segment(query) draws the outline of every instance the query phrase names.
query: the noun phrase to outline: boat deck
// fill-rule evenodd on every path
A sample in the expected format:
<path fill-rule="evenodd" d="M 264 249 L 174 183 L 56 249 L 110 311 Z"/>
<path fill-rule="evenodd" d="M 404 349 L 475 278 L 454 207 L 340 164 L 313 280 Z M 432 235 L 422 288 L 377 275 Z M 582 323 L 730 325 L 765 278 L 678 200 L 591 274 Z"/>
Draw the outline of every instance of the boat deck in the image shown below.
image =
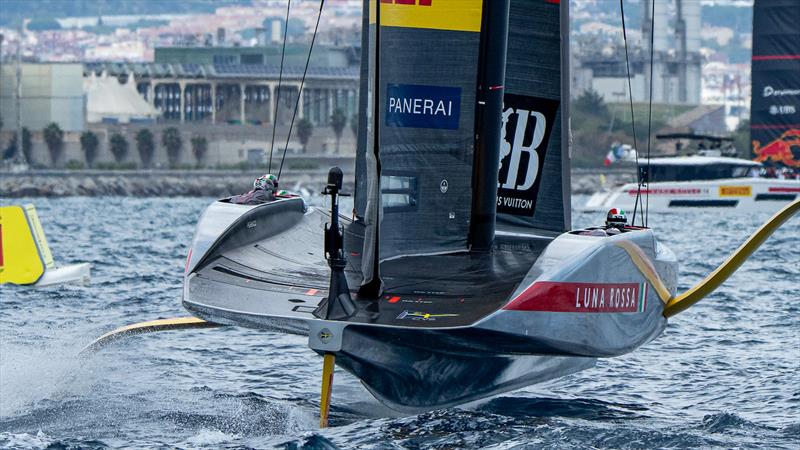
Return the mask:
<path fill-rule="evenodd" d="M 466 326 L 502 307 L 550 240 L 545 238 L 515 238 L 512 242 L 499 240 L 493 251 L 484 253 L 465 252 L 441 255 L 403 257 L 381 262 L 381 274 L 386 288 L 381 298 L 360 298 L 357 293 L 362 277 L 360 271 L 360 255 L 354 252 L 349 255 L 346 273 L 352 296 L 359 310 L 348 322 L 392 326 L 433 328 Z M 206 264 L 189 279 L 188 294 L 184 301 L 187 308 L 210 320 L 236 323 L 259 327 L 273 322 L 272 318 L 309 320 L 314 318 L 313 312 L 327 295 L 330 271 L 323 258 L 321 226 L 329 217 L 322 211 L 313 211 L 306 215 L 301 223 L 273 237 L 229 251 Z M 359 233 L 350 226 L 348 239 L 360 239 Z"/>

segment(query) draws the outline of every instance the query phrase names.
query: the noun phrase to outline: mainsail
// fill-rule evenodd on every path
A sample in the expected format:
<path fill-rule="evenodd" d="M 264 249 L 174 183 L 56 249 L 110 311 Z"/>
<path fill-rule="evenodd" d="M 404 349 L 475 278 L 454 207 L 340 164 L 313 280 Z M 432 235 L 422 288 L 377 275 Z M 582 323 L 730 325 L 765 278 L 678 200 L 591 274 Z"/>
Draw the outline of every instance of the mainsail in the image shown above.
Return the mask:
<path fill-rule="evenodd" d="M 800 6 L 797 0 L 756 0 L 754 5 L 753 26 L 751 128 L 751 139 L 756 160 L 777 162 L 789 166 L 800 167 L 800 24 Z"/>
<path fill-rule="evenodd" d="M 567 122 L 569 101 L 568 50 L 569 21 L 567 5 L 555 0 L 512 0 L 509 25 L 505 104 L 503 113 L 504 139 L 501 143 L 501 164 L 498 183 L 498 229 L 525 227 L 554 232 L 570 230 L 570 166 L 567 145 L 569 139 Z"/>
<path fill-rule="evenodd" d="M 425 0 L 411 1 L 381 0 L 379 12 L 374 1 L 364 3 L 369 10 L 369 35 L 362 40 L 362 72 L 368 72 L 369 80 L 361 84 L 362 129 L 357 153 L 356 214 L 365 226 L 361 266 L 365 284 L 376 273 L 377 262 L 402 256 L 442 254 L 476 249 L 481 232 L 493 234 L 495 219 L 501 229 L 534 228 L 558 233 L 569 228 L 569 156 L 560 149 L 567 133 L 560 120 L 567 116 L 568 82 L 563 82 L 567 39 L 562 35 L 568 24 L 566 7 L 555 0 L 510 0 L 498 15 L 502 20 L 490 22 L 489 8 L 498 8 L 498 3 L 479 0 Z M 503 110 L 489 112 L 491 92 L 505 93 Z M 497 85 L 488 85 L 485 76 L 499 64 L 506 73 L 504 86 L 502 70 Z M 494 162 L 481 159 L 482 139 L 492 139 Z M 489 51 L 489 38 L 501 34 L 503 41 Z M 497 180 L 497 192 L 485 193 L 489 178 Z M 500 134 L 482 132 L 488 123 Z M 493 223 L 475 233 L 486 220 Z M 486 208 L 487 198 L 497 208 Z M 377 104 L 373 100 L 376 90 L 379 94 Z"/>

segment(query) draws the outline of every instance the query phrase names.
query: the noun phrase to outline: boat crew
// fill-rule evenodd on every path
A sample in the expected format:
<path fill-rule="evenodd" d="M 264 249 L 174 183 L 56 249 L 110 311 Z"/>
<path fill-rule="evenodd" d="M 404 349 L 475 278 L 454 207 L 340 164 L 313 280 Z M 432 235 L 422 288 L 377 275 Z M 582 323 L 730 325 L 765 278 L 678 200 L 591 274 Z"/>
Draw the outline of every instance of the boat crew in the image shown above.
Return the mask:
<path fill-rule="evenodd" d="M 258 177 L 254 182 L 252 190 L 244 194 L 234 196 L 230 198 L 229 202 L 231 203 L 247 205 L 255 205 L 270 202 L 275 200 L 276 193 L 278 186 L 278 180 L 276 176 L 272 174 L 265 174 L 265 175 Z"/>
<path fill-rule="evenodd" d="M 618 234 L 623 231 L 627 224 L 627 219 L 625 211 L 617 208 L 613 208 L 608 211 L 605 226 L 606 224 L 606 233 L 611 234 Z"/>

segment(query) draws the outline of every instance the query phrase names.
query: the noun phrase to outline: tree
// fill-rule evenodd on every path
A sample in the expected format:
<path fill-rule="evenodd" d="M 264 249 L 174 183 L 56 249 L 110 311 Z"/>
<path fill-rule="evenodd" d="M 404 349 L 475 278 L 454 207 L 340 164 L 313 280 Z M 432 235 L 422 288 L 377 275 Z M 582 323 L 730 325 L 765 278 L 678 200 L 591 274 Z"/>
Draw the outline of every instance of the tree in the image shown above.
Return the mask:
<path fill-rule="evenodd" d="M 59 22 L 54 19 L 50 18 L 34 18 L 27 23 L 26 28 L 30 31 L 36 31 L 59 30 L 62 28 Z"/>
<path fill-rule="evenodd" d="M 298 129 L 298 137 L 303 147 L 303 153 L 307 153 L 307 145 L 311 136 L 313 132 L 313 125 L 307 118 L 303 118 L 298 121 L 297 127 Z"/>
<path fill-rule="evenodd" d="M 165 129 L 162 133 L 162 144 L 166 149 L 170 166 L 175 167 L 180 162 L 182 146 L 182 140 L 179 131 L 173 127 Z"/>
<path fill-rule="evenodd" d="M 91 168 L 93 165 L 98 153 L 99 140 L 96 134 L 90 131 L 86 131 L 81 134 L 80 139 L 81 147 L 84 153 L 85 159 L 88 167 Z"/>
<path fill-rule="evenodd" d="M 25 156 L 25 160 L 30 164 L 31 162 L 31 132 L 26 128 L 22 128 L 22 152 Z M 17 144 L 18 143 L 17 136 L 16 132 L 11 135 L 11 139 L 8 143 L 8 146 L 3 154 L 3 159 L 8 159 L 17 154 L 18 149 Z"/>
<path fill-rule="evenodd" d="M 121 163 L 126 157 L 128 153 L 129 146 L 128 142 L 125 137 L 118 133 L 115 133 L 110 139 L 110 149 L 117 163 Z"/>
<path fill-rule="evenodd" d="M 340 151 L 340 141 L 343 131 L 347 124 L 347 117 L 342 109 L 337 108 L 333 113 L 331 117 L 331 126 L 335 134 L 336 138 L 336 153 L 338 154 Z"/>
<path fill-rule="evenodd" d="M 208 143 L 207 139 L 203 136 L 197 136 L 191 138 L 191 145 L 193 154 L 197 162 L 198 166 L 202 165 L 206 155 L 208 148 Z"/>
<path fill-rule="evenodd" d="M 746 158 L 753 158 L 753 151 L 750 133 L 750 120 L 742 120 L 738 125 L 734 133 L 733 132 L 734 146 L 737 151 L 739 157 Z"/>
<path fill-rule="evenodd" d="M 139 154 L 143 167 L 151 167 L 155 149 L 154 137 L 151 131 L 147 129 L 142 129 L 135 135 L 137 150 Z"/>
<path fill-rule="evenodd" d="M 61 156 L 63 148 L 63 139 L 64 133 L 56 123 L 52 122 L 45 127 L 43 131 L 43 136 L 51 157 L 52 164 L 56 165 Z"/>
<path fill-rule="evenodd" d="M 358 120 L 358 115 L 354 114 L 350 119 L 350 127 L 351 131 L 353 134 L 354 138 L 357 138 L 358 134 L 358 125 L 359 127 Z"/>
<path fill-rule="evenodd" d="M 575 101 L 572 106 L 573 110 L 586 114 L 594 115 L 602 119 L 606 123 L 610 117 L 610 111 L 602 96 L 596 91 L 589 89 L 584 91 Z"/>

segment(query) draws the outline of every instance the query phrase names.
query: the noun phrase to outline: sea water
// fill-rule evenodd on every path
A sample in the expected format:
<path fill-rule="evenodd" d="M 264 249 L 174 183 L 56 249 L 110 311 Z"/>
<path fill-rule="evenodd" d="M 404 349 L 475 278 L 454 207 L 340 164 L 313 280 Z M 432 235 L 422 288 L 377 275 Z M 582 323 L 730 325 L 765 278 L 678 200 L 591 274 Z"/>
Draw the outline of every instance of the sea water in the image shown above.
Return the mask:
<path fill-rule="evenodd" d="M 317 429 L 322 359 L 306 347 L 306 338 L 232 327 L 215 329 L 177 331 L 138 336 L 85 357 L 76 356 L 81 348 L 100 334 L 132 322 L 187 315 L 180 305 L 181 281 L 194 223 L 211 199 L 133 198 L 34 199 L 19 201 L 35 203 L 58 263 L 91 262 L 91 286 L 70 285 L 40 289 L 0 286 L 0 448 L 38 448 L 173 447 L 186 448 L 337 448 L 493 448 L 562 447 L 566 448 L 747 447 L 800 448 L 800 218 L 791 219 L 718 291 L 687 311 L 671 319 L 665 334 L 629 355 L 599 360 L 595 368 L 474 404 L 413 415 L 396 414 L 377 404 L 354 377 L 338 369 L 335 377 L 331 429 Z M 649 216 L 649 224 L 680 259 L 680 291 L 689 288 L 722 262 L 769 214 L 746 215 L 711 209 Z M 605 218 L 599 213 L 574 213 L 574 226 L 598 225 Z"/>

